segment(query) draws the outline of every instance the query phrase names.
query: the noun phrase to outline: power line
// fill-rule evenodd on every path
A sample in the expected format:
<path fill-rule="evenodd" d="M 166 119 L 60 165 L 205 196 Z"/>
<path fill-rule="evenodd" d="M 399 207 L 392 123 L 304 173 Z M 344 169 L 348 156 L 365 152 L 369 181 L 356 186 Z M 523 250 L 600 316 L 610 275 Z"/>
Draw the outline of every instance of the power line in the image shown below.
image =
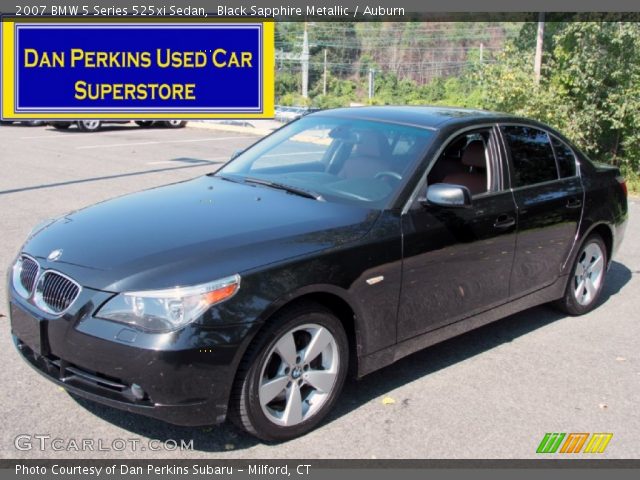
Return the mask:
<path fill-rule="evenodd" d="M 430 51 L 445 52 L 458 51 L 465 52 L 479 49 L 479 45 L 458 46 L 440 47 L 420 46 L 422 47 L 414 46 L 401 46 L 387 45 L 401 51 Z M 366 50 L 366 48 L 353 46 L 346 46 L 343 44 L 338 43 L 316 42 L 310 42 L 308 47 L 320 47 L 324 48 L 333 47 L 337 49 L 351 49 Z M 494 46 L 485 46 L 483 50 L 493 50 L 498 51 L 502 50 L 502 47 Z M 276 42 L 276 47 L 281 47 L 291 45 L 287 42 Z"/>
<path fill-rule="evenodd" d="M 322 78 L 323 92 L 327 87 L 327 71 L 344 78 L 351 76 L 368 76 L 371 93 L 374 67 L 379 73 L 392 72 L 398 80 L 409 79 L 423 84 L 431 78 L 456 75 L 480 65 L 479 58 L 483 64 L 495 63 L 495 53 L 501 51 L 505 42 L 514 36 L 515 31 L 506 24 L 496 25 L 485 24 L 481 25 L 462 23 L 439 24 L 430 29 L 421 24 L 407 23 L 384 23 L 379 25 L 308 23 L 303 32 L 298 24 L 278 24 L 276 31 L 276 64 L 279 71 L 303 76 L 303 95 L 305 72 L 313 71 L 314 78 Z M 303 43 L 314 52 L 314 56 L 301 54 Z M 344 54 L 344 61 L 335 60 L 336 51 L 351 51 Z M 362 62 L 362 55 L 368 55 L 369 59 Z"/>

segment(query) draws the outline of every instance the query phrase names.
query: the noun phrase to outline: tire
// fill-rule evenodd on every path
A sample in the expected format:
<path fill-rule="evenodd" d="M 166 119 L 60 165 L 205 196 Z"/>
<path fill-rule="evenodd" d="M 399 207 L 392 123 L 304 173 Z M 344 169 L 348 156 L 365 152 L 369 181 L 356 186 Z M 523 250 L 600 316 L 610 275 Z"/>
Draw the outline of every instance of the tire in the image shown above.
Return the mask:
<path fill-rule="evenodd" d="M 41 126 L 45 124 L 45 122 L 43 121 L 28 121 L 24 123 L 28 126 Z"/>
<path fill-rule="evenodd" d="M 143 128 L 150 128 L 153 123 L 153 121 L 138 121 L 134 122 L 140 127 Z"/>
<path fill-rule="evenodd" d="M 555 302 L 555 306 L 569 315 L 582 315 L 594 309 L 597 304 L 604 284 L 608 262 L 606 245 L 599 235 L 593 234 L 584 241 L 574 262 L 563 298 Z"/>
<path fill-rule="evenodd" d="M 171 121 L 166 121 L 162 122 L 162 126 L 166 127 L 167 128 L 182 128 L 186 126 L 187 122 L 188 121 L 173 120 L 169 120 Z"/>
<path fill-rule="evenodd" d="M 256 338 L 246 353 L 238 371 L 232 392 L 229 416 L 234 423 L 252 435 L 267 441 L 284 441 L 300 436 L 314 429 L 333 408 L 343 386 L 348 368 L 349 351 L 347 338 L 341 321 L 331 312 L 319 304 L 305 303 L 285 310 L 278 314 Z M 317 347 L 308 350 L 312 340 Z"/>
<path fill-rule="evenodd" d="M 78 129 L 84 132 L 95 132 L 99 130 L 101 126 L 101 122 L 97 120 L 85 120 L 81 121 L 77 122 Z"/>
<path fill-rule="evenodd" d="M 65 122 L 50 122 L 49 125 L 53 126 L 55 129 L 60 130 L 67 130 L 71 125 L 71 123 Z"/>

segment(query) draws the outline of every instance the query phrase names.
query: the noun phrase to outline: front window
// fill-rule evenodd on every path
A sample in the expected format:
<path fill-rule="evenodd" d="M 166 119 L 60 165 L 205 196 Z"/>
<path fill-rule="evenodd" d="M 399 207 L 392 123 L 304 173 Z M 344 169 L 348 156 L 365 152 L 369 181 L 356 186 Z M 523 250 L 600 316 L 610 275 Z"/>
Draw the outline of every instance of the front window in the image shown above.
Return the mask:
<path fill-rule="evenodd" d="M 415 127 L 371 121 L 314 116 L 304 118 L 287 126 L 251 147 L 215 174 L 230 180 L 256 184 L 266 187 L 291 187 L 291 192 L 308 193 L 313 199 L 361 204 L 373 208 L 383 208 L 394 197 L 423 155 L 433 135 L 431 131 Z"/>
<path fill-rule="evenodd" d="M 490 148 L 491 138 L 491 128 L 485 128 L 465 133 L 457 137 L 447 145 L 429 173 L 427 180 L 428 185 L 443 183 L 466 186 L 472 195 L 479 195 L 489 192 L 492 186 L 492 177 L 491 160 L 494 149 Z"/>

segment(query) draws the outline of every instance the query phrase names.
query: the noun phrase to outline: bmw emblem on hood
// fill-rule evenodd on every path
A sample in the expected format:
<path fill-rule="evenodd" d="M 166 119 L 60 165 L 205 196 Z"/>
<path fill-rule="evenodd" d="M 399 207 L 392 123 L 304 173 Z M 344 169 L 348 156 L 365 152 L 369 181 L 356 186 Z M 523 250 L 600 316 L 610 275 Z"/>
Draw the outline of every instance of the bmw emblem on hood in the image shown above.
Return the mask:
<path fill-rule="evenodd" d="M 55 249 L 57 250 L 53 250 L 47 257 L 47 260 L 53 262 L 54 262 L 60 259 L 62 255 L 63 251 L 62 249 Z"/>

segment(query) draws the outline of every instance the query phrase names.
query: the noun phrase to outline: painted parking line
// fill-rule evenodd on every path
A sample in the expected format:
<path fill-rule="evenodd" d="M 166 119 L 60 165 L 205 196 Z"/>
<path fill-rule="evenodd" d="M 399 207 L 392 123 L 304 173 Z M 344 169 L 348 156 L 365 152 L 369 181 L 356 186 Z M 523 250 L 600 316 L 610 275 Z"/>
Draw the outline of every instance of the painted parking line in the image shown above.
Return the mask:
<path fill-rule="evenodd" d="M 32 139 L 49 138 L 60 138 L 59 135 L 54 135 L 45 135 L 29 136 L 19 137 L 20 140 Z"/>
<path fill-rule="evenodd" d="M 113 130 L 106 130 L 94 132 L 79 132 L 76 130 L 61 132 L 57 132 L 53 130 L 47 130 L 43 133 L 39 135 L 35 135 L 19 137 L 20 140 L 44 138 L 62 138 L 67 139 L 74 138 L 82 140 L 86 140 L 88 138 L 122 138 L 123 136 L 126 138 L 133 138 L 141 134 L 141 129 L 130 127 Z M 155 133 L 153 130 L 147 130 L 145 131 Z"/>
<path fill-rule="evenodd" d="M 213 141 L 224 141 L 238 139 L 256 138 L 252 135 L 250 136 L 215 137 L 199 139 L 188 139 L 174 140 L 158 141 L 136 142 L 132 142 L 109 144 L 89 145 L 74 147 L 79 150 L 86 149 L 98 149 L 122 147 L 136 146 L 169 144 L 178 143 L 210 142 Z"/>
<path fill-rule="evenodd" d="M 199 164 L 206 165 L 212 163 L 217 163 L 221 161 L 226 161 L 230 158 L 228 157 L 216 157 L 204 159 L 196 159 L 199 161 L 189 162 L 195 165 Z M 175 165 L 178 162 L 180 162 L 180 159 L 172 159 L 170 160 L 152 161 L 144 163 L 147 165 L 158 165 L 171 164 Z"/>

